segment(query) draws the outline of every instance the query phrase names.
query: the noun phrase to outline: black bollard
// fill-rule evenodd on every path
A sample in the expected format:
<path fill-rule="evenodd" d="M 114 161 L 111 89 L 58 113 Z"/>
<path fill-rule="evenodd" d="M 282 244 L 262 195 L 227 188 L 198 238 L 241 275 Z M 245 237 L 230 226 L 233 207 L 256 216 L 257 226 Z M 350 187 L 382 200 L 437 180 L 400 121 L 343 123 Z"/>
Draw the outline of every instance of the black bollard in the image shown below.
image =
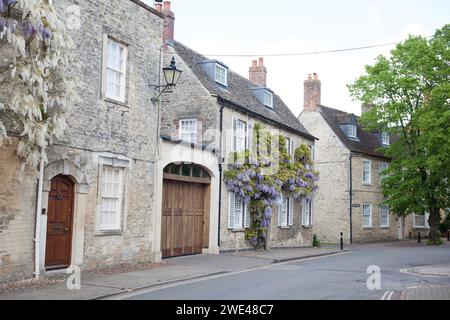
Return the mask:
<path fill-rule="evenodd" d="M 421 234 L 419 231 L 418 236 L 418 243 L 421 244 Z"/>
<path fill-rule="evenodd" d="M 341 232 L 340 235 L 340 249 L 341 251 L 344 250 L 344 241 L 343 232 Z"/>

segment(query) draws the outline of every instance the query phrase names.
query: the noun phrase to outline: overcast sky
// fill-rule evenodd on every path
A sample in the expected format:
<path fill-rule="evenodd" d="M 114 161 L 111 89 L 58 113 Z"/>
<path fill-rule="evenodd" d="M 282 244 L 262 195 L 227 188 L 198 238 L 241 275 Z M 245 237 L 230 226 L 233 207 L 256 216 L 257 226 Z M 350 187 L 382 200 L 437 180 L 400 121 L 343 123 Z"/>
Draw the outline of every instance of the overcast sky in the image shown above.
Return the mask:
<path fill-rule="evenodd" d="M 251 61 L 261 55 L 306 52 L 349 48 L 395 42 L 405 40 L 409 34 L 428 36 L 433 35 L 436 29 L 450 22 L 450 0 L 347 0 L 343 1 L 325 0 L 296 1 L 292 0 L 247 0 L 243 1 L 197 0 L 172 0 L 172 9 L 176 14 L 175 31 L 175 39 L 203 54 L 255 54 L 255 57 L 214 57 L 228 65 L 231 69 L 248 78 L 248 71 Z M 309 73 L 318 73 L 322 83 L 322 104 L 358 114 L 360 113 L 360 104 L 351 100 L 346 85 L 352 82 L 364 72 L 364 65 L 373 63 L 375 58 L 381 54 L 387 55 L 393 46 L 358 51 L 339 53 L 289 57 L 265 57 L 265 64 L 268 70 L 268 86 L 281 97 L 297 116 L 303 108 L 303 82 Z M 153 4 L 153 0 L 145 0 L 148 4 Z"/>

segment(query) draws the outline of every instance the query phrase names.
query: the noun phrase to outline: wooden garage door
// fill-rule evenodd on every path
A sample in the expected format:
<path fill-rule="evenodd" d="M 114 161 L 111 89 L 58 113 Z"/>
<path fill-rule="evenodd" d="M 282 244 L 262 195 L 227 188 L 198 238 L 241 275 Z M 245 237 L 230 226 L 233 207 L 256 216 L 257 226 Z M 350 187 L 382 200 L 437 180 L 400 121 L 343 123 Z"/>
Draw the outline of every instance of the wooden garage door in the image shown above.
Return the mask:
<path fill-rule="evenodd" d="M 203 236 L 205 209 L 205 196 L 207 185 L 188 182 L 164 180 L 163 189 L 163 198 L 161 244 L 163 258 L 202 253 L 203 245 Z"/>

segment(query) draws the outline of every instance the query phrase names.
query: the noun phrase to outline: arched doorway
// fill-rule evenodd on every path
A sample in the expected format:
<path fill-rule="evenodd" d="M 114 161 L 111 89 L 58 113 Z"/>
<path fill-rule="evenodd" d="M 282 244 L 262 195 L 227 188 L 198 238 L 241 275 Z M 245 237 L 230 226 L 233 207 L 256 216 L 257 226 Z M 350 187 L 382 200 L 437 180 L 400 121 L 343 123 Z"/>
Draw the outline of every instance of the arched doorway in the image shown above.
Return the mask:
<path fill-rule="evenodd" d="M 71 263 L 72 243 L 73 214 L 74 208 L 74 183 L 68 176 L 62 175 L 58 175 L 51 179 L 50 188 L 48 199 L 47 220 L 46 248 L 45 253 L 45 266 L 46 270 L 50 270 L 61 269 L 69 267 Z"/>
<path fill-rule="evenodd" d="M 208 172 L 202 167 L 198 165 L 190 163 L 172 163 L 164 168 L 162 206 L 162 212 L 161 249 L 163 258 L 196 254 L 202 254 L 203 248 L 207 248 L 209 244 L 209 223 L 210 201 L 210 188 L 211 178 Z"/>

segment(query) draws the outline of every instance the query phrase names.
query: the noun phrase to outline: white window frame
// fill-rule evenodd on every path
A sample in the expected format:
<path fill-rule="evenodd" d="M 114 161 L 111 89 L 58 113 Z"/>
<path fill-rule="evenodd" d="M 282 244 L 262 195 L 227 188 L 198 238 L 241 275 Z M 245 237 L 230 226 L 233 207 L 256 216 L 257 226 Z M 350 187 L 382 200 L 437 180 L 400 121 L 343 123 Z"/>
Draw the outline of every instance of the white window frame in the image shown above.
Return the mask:
<path fill-rule="evenodd" d="M 385 176 L 381 173 L 389 168 L 389 163 L 385 162 L 380 162 L 378 167 L 379 175 L 379 179 L 380 183 L 382 182 Z"/>
<path fill-rule="evenodd" d="M 180 119 L 179 122 L 179 136 L 180 140 L 190 143 L 197 143 L 197 132 L 198 128 L 197 123 L 198 123 L 197 119 L 193 118 L 188 118 L 190 119 Z M 192 131 L 188 131 L 184 132 L 183 129 L 183 124 L 188 122 L 192 122 Z M 185 136 L 190 134 L 191 138 L 186 140 Z"/>
<path fill-rule="evenodd" d="M 363 203 L 365 204 L 362 204 L 362 222 L 361 224 L 363 228 L 371 228 L 373 227 L 372 210 L 372 204 L 367 203 Z M 368 214 L 369 219 L 368 224 L 365 224 L 365 217 L 367 216 L 365 208 L 369 208 L 369 216 Z"/>
<path fill-rule="evenodd" d="M 231 148 L 233 152 L 241 152 L 247 150 L 249 141 L 249 133 L 248 135 L 249 124 L 246 122 L 237 118 L 233 118 L 232 121 L 232 131 L 231 144 L 232 148 Z M 242 129 L 243 131 L 242 136 L 238 135 L 240 131 L 240 125 L 242 125 Z M 238 144 L 238 139 L 241 140 L 241 144 Z"/>
<path fill-rule="evenodd" d="M 229 195 L 228 223 L 228 228 L 231 230 L 243 230 L 250 227 L 250 216 L 249 205 L 244 203 L 244 199 L 237 194 L 230 192 Z M 239 207 L 236 205 L 239 204 Z"/>
<path fill-rule="evenodd" d="M 100 205 L 99 203 L 100 212 L 98 226 L 99 231 L 116 231 L 121 230 L 122 208 L 123 200 L 124 202 L 123 195 L 124 195 L 123 188 L 124 183 L 123 179 L 124 175 L 124 167 L 117 167 L 106 165 L 101 166 L 100 192 Z M 104 223 L 103 220 L 105 210 L 104 209 L 104 199 L 117 199 L 116 207 L 114 211 L 107 210 L 111 216 L 111 212 L 115 212 L 116 216 L 113 223 Z M 107 183 L 117 184 L 117 196 L 110 194 L 106 194 L 106 189 L 105 187 Z M 107 171 L 118 171 L 118 181 L 106 181 L 106 176 Z"/>
<path fill-rule="evenodd" d="M 278 207 L 278 226 L 281 228 L 289 228 L 293 226 L 293 198 L 289 197 L 284 197 L 284 195 L 281 199 L 281 203 Z"/>
<path fill-rule="evenodd" d="M 357 138 L 357 126 L 355 125 L 349 124 L 348 127 L 348 134 L 350 138 Z"/>
<path fill-rule="evenodd" d="M 426 213 L 422 215 L 420 214 L 413 214 L 413 228 L 421 229 L 425 229 L 429 228 L 428 219 L 429 219 L 429 215 L 430 214 Z M 417 222 L 416 218 L 418 217 L 424 217 L 424 223 L 423 225 L 419 225 L 415 222 Z"/>
<path fill-rule="evenodd" d="M 313 226 L 313 199 L 308 199 L 304 198 L 302 202 L 302 226 L 306 227 L 310 227 Z"/>
<path fill-rule="evenodd" d="M 380 205 L 380 227 L 383 228 L 389 228 L 390 226 L 390 221 L 389 206 L 385 204 L 381 204 L 383 205 Z M 383 223 L 383 219 L 386 219 L 386 223 Z"/>
<path fill-rule="evenodd" d="M 110 37 L 105 35 L 104 44 L 104 62 L 103 71 L 104 79 L 103 83 L 104 89 L 104 95 L 106 98 L 125 103 L 126 97 L 127 68 L 128 46 Z M 118 45 L 119 53 L 122 48 L 122 57 L 114 57 L 120 60 L 119 61 L 120 68 L 110 65 L 110 44 Z M 115 92 L 110 92 L 108 83 L 112 83 L 114 85 L 119 86 L 119 95 L 116 95 Z M 108 76 L 112 73 L 119 76 L 119 83 L 117 83 Z"/>
<path fill-rule="evenodd" d="M 310 152 L 311 156 L 311 160 L 314 161 L 315 161 L 315 146 L 313 145 L 308 145 Z"/>
<path fill-rule="evenodd" d="M 273 97 L 274 99 L 273 93 L 267 90 L 264 90 L 264 97 L 263 102 L 264 100 L 264 105 L 270 108 L 273 108 Z"/>
<path fill-rule="evenodd" d="M 371 160 L 363 159 L 362 165 L 363 169 L 362 172 L 362 176 L 363 184 L 366 185 L 371 185 L 372 181 L 372 162 Z M 368 172 L 364 169 L 367 163 L 369 167 L 369 171 Z M 367 172 L 367 176 L 366 174 Z"/>
<path fill-rule="evenodd" d="M 382 144 L 385 146 L 389 146 L 390 144 L 390 136 L 388 132 L 382 132 L 381 135 L 382 140 Z"/>
<path fill-rule="evenodd" d="M 227 68 L 217 63 L 215 65 L 215 81 L 225 86 L 227 86 L 228 78 L 227 74 L 228 72 Z M 223 75 L 223 78 L 220 76 Z M 222 74 L 220 73 L 223 72 Z"/>

